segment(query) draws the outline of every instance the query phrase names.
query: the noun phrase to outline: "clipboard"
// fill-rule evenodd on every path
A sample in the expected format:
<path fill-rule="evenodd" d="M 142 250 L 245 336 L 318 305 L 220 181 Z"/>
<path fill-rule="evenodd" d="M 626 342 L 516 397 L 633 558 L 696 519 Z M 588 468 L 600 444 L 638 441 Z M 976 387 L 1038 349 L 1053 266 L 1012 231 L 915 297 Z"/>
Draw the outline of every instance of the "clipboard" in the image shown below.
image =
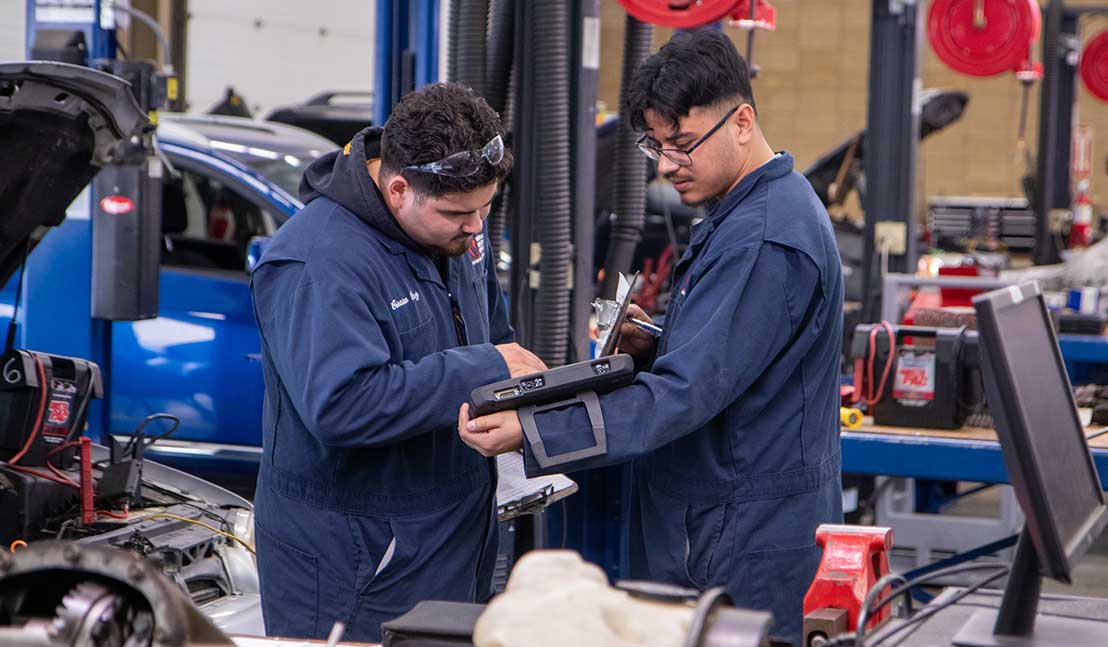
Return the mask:
<path fill-rule="evenodd" d="M 509 452 L 496 457 L 498 476 L 497 493 L 497 512 L 499 522 L 525 515 L 538 513 L 546 507 L 569 496 L 578 490 L 578 485 L 572 479 L 560 474 L 538 477 L 529 479 L 525 477 L 524 458 L 519 452 Z"/>

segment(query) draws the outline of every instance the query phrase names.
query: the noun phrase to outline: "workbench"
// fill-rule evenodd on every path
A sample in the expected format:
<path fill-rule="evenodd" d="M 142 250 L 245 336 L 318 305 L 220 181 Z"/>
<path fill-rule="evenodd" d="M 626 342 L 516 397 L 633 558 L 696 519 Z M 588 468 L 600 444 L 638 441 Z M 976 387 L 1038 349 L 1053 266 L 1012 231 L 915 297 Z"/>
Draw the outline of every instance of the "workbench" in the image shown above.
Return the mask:
<path fill-rule="evenodd" d="M 916 628 L 907 628 L 900 634 L 885 642 L 880 643 L 881 647 L 936 647 L 949 645 L 972 614 L 980 609 L 994 609 L 1000 607 L 1001 591 L 983 590 L 967 597 L 953 606 L 944 609 L 922 622 Z M 1108 599 L 1043 594 L 1040 599 L 1039 610 L 1039 621 L 1044 617 L 1081 618 L 1105 622 L 1105 631 L 1108 632 Z M 948 589 L 932 601 L 931 605 L 938 605 L 951 598 L 959 589 Z M 869 632 L 873 635 L 880 633 L 880 629 Z M 1104 640 L 1108 644 L 1108 634 Z"/>
<path fill-rule="evenodd" d="M 990 483 L 1008 483 L 1008 478 L 995 430 L 969 427 L 951 430 L 892 427 L 875 425 L 870 417 L 866 417 L 861 427 L 854 430 L 843 429 L 841 436 L 843 473 L 892 476 L 909 478 Z M 1088 441 L 1104 489 L 1108 489 L 1108 433 Z M 1084 428 L 1087 435 L 1102 428 L 1094 426 Z"/>

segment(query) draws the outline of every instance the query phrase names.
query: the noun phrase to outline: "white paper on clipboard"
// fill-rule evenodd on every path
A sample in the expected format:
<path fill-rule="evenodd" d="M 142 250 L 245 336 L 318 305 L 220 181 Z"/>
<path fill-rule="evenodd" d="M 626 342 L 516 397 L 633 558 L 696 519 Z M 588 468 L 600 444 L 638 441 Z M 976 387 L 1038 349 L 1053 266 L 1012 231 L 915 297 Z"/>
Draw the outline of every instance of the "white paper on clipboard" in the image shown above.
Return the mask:
<path fill-rule="evenodd" d="M 497 513 L 500 521 L 537 511 L 576 492 L 579 486 L 571 479 L 561 474 L 529 478 L 525 476 L 524 457 L 518 452 L 510 452 L 497 456 L 498 481 L 497 492 Z"/>

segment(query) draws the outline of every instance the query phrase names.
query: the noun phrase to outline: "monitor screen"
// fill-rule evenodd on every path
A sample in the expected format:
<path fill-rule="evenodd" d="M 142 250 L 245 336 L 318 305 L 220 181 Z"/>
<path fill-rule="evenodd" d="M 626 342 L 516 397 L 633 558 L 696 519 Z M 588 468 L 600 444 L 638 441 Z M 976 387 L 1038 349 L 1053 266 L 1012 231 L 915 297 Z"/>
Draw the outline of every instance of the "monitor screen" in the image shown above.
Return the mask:
<path fill-rule="evenodd" d="M 1067 582 L 1073 565 L 1100 529 L 1093 527 L 1102 522 L 1104 499 L 1048 312 L 1036 283 L 1001 289 L 975 298 L 987 395 L 993 413 L 1009 476 L 1027 520 L 1027 525 L 1045 574 Z"/>

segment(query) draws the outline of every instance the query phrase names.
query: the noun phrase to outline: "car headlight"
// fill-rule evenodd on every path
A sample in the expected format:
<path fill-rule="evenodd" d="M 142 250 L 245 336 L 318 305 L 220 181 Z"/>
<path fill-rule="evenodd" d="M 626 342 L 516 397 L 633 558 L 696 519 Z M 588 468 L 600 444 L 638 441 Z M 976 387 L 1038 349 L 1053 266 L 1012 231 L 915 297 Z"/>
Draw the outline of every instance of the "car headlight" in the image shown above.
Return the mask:
<path fill-rule="evenodd" d="M 253 550 L 255 547 L 254 534 L 254 514 L 252 510 L 238 509 L 233 513 L 232 522 L 233 534 L 250 546 Z"/>

